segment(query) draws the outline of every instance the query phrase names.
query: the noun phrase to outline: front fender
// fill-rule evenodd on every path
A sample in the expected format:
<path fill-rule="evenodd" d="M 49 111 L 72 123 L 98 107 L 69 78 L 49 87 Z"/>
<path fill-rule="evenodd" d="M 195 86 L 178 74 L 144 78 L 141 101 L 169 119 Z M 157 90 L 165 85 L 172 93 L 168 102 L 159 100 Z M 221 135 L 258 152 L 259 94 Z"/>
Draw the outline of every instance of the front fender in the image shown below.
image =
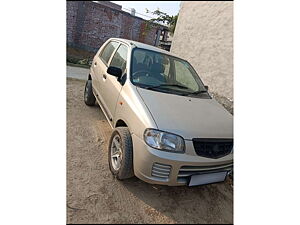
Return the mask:
<path fill-rule="evenodd" d="M 151 115 L 148 109 L 143 101 L 137 92 L 136 88 L 134 86 L 132 87 L 127 81 L 123 87 L 119 96 L 118 100 L 116 104 L 115 114 L 113 124 L 114 128 L 118 120 L 123 120 L 127 125 L 131 133 L 136 135 L 141 138 L 143 138 L 143 134 L 146 128 L 157 128 L 156 124 Z"/>

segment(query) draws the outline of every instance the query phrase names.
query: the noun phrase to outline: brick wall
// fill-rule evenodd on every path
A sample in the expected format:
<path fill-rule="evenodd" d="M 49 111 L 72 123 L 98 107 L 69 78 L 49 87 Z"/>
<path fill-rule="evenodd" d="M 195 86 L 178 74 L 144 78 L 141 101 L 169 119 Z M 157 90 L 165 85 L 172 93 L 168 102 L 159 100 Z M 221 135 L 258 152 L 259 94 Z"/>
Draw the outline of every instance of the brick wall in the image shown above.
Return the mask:
<path fill-rule="evenodd" d="M 188 60 L 198 72 L 205 84 L 209 85 L 209 89 L 213 92 L 222 97 L 233 100 L 233 2 L 223 1 L 182 1 L 175 32 L 171 48 L 171 52 L 172 52 Z"/>
<path fill-rule="evenodd" d="M 148 44 L 154 45 L 158 27 L 145 31 L 145 20 L 131 15 L 126 12 L 109 7 L 104 5 L 89 1 L 67 1 L 67 44 L 73 47 L 95 52 L 108 39 L 112 37 L 116 37 L 134 40 Z"/>

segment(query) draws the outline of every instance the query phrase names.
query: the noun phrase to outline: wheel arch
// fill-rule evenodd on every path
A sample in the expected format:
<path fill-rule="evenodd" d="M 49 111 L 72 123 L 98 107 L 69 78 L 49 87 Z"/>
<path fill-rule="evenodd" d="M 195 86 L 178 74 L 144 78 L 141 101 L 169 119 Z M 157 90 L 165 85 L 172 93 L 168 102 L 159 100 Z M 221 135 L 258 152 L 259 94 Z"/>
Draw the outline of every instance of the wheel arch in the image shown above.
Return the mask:
<path fill-rule="evenodd" d="M 119 127 L 127 127 L 129 130 L 129 128 L 126 122 L 122 119 L 118 119 L 115 124 L 114 127 L 114 128 Z"/>
<path fill-rule="evenodd" d="M 128 128 L 130 133 L 133 134 L 134 132 L 134 127 L 132 127 L 128 121 L 122 117 L 121 117 L 117 119 L 116 120 L 116 121 L 113 126 L 113 128 L 122 127 L 126 127 Z"/>

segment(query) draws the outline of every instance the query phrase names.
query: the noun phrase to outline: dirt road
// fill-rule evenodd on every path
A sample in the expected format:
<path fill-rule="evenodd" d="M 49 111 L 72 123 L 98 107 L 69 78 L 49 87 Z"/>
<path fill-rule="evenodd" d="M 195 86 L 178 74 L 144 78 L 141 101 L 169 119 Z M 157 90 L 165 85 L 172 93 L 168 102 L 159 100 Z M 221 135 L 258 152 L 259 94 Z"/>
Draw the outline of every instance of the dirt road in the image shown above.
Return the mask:
<path fill-rule="evenodd" d="M 98 105 L 91 107 L 86 106 L 83 101 L 84 81 L 72 79 L 67 79 L 67 223 L 233 223 L 233 191 L 232 184 L 230 179 L 223 183 L 194 187 L 173 187 L 154 185 L 148 184 L 136 178 L 121 182 L 113 178 L 108 167 L 107 143 L 111 133 L 111 129 Z"/>

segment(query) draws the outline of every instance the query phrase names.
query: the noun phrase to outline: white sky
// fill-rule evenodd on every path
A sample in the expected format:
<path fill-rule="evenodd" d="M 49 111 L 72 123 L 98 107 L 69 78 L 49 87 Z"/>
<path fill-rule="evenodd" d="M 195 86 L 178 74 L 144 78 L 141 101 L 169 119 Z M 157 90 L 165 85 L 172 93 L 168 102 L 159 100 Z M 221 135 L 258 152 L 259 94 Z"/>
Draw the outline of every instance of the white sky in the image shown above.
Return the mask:
<path fill-rule="evenodd" d="M 150 9 L 148 10 L 153 11 L 158 8 L 163 12 L 167 13 L 169 15 L 175 15 L 179 12 L 180 6 L 180 1 L 110 1 L 117 4 L 122 5 L 122 8 L 126 8 L 128 9 L 133 8 L 136 10 L 136 16 L 146 19 L 149 19 L 154 17 L 155 16 L 149 13 L 147 14 L 145 8 Z M 146 15 L 146 16 L 143 16 L 137 13 L 140 13 Z M 129 11 L 127 10 L 123 10 L 127 12 Z M 147 15 L 148 16 L 150 17 L 146 17 Z"/>

